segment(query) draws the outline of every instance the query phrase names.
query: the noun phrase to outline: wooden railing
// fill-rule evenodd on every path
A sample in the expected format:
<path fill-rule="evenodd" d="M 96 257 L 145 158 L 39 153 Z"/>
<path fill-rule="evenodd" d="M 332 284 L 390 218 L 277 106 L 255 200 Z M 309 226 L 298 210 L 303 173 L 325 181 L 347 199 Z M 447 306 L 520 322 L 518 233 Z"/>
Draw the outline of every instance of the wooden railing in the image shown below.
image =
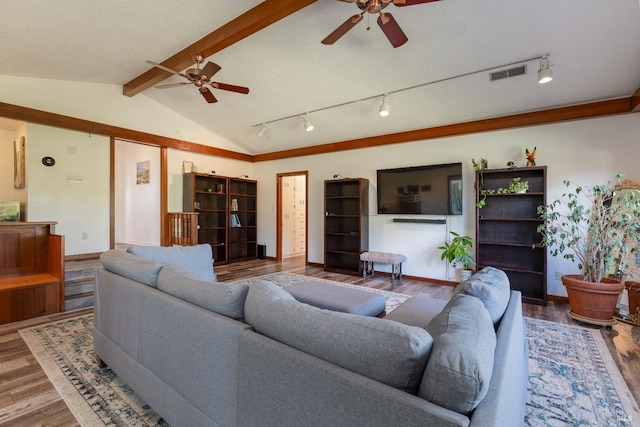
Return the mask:
<path fill-rule="evenodd" d="M 179 212 L 177 213 L 168 213 L 169 219 L 169 231 L 170 245 L 181 245 L 186 246 L 198 244 L 198 212 Z"/>

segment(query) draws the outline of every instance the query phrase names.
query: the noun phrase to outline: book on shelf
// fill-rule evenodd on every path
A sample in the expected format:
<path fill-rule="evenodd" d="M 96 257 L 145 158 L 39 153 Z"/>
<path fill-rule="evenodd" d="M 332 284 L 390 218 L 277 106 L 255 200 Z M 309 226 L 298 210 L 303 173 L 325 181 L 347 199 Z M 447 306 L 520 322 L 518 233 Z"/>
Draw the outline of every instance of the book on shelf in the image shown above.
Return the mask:
<path fill-rule="evenodd" d="M 237 214 L 231 214 L 230 218 L 231 222 L 231 227 L 241 227 L 241 224 L 239 218 Z"/>
<path fill-rule="evenodd" d="M 235 198 L 234 197 L 231 201 L 231 210 L 233 211 L 237 211 L 238 209 L 238 200 Z"/>

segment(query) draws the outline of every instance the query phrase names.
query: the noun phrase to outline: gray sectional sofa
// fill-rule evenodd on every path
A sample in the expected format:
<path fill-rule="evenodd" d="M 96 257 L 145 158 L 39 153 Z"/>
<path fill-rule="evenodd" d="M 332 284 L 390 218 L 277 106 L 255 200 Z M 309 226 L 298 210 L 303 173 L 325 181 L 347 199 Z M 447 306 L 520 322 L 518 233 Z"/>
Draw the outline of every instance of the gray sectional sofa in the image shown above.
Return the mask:
<path fill-rule="evenodd" d="M 95 300 L 94 348 L 96 355 L 172 426 L 514 426 L 523 425 L 527 378 L 527 353 L 520 294 L 511 290 L 503 272 L 488 267 L 457 287 L 450 302 L 414 297 L 384 318 L 362 316 L 325 310 L 296 301 L 287 291 L 270 282 L 258 280 L 250 285 L 214 282 L 209 245 L 189 247 L 134 248 L 129 251 L 107 251 L 100 257 L 105 268 L 98 272 Z"/>

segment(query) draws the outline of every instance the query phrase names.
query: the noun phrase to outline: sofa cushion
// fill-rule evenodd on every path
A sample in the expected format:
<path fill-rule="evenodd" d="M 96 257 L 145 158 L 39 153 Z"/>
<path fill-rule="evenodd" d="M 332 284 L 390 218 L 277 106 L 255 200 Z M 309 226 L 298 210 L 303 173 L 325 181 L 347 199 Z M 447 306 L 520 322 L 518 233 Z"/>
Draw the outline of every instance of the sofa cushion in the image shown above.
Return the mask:
<path fill-rule="evenodd" d="M 100 260 L 105 269 L 112 272 L 136 281 L 149 285 L 153 287 L 157 287 L 158 275 L 161 269 L 166 263 L 151 260 L 138 257 L 130 253 L 120 250 L 110 250 L 100 254 Z"/>
<path fill-rule="evenodd" d="M 170 247 L 148 246 L 131 246 L 126 250 L 133 254 L 144 258 L 162 262 L 166 264 L 174 264 L 182 266 L 193 274 L 195 274 L 206 280 L 216 281 L 216 277 L 213 268 L 212 247 L 208 244 L 201 244 L 192 246 L 174 246 Z"/>
<path fill-rule="evenodd" d="M 297 301 L 287 292 L 269 281 L 257 281 L 250 285 L 245 306 L 245 321 L 261 334 L 349 370 L 399 389 L 415 394 L 430 352 L 433 340 L 429 334 L 423 329 L 381 319 L 321 309 Z"/>
<path fill-rule="evenodd" d="M 505 272 L 501 270 L 491 267 L 485 267 L 459 286 L 461 293 L 479 298 L 486 308 L 490 315 L 492 322 L 496 325 L 502 317 L 508 304 L 510 297 L 510 282 Z"/>
<path fill-rule="evenodd" d="M 158 277 L 158 289 L 166 293 L 201 307 L 234 319 L 242 319 L 244 315 L 244 304 L 248 289 L 248 285 L 233 283 L 224 283 L 212 281 L 206 281 L 178 265 L 168 265 L 162 268 Z"/>
<path fill-rule="evenodd" d="M 432 319 L 427 328 L 434 341 L 432 351 L 419 387 L 418 395 L 426 400 L 449 409 L 466 415 L 476 408 L 486 395 L 492 378 L 496 338 L 492 322 L 487 311 L 480 300 L 474 297 L 458 293 L 441 313 Z"/>

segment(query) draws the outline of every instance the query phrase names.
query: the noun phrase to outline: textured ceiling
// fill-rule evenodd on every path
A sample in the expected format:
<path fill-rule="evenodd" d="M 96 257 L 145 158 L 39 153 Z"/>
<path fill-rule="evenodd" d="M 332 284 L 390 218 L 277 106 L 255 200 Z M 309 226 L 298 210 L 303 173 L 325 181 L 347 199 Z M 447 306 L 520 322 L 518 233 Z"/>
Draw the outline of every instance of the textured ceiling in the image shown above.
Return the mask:
<path fill-rule="evenodd" d="M 640 6 L 638 0 L 485 0 L 448 0 L 400 8 L 390 4 L 385 11 L 392 13 L 410 40 L 395 50 L 378 27 L 372 14 L 330 47 L 319 42 L 359 9 L 352 3 L 330 0 L 320 0 L 207 58 L 223 67 L 215 76 L 216 81 L 250 87 L 248 96 L 216 90 L 217 103 L 208 105 L 192 85 L 163 90 L 152 87 L 135 96 L 147 96 L 255 154 L 269 152 L 595 101 L 630 96 L 640 87 Z M 0 8 L 0 74 L 123 85 L 151 68 L 144 60 L 161 62 L 260 3 L 252 0 L 134 1 L 67 0 L 63 2 L 19 1 L 2 1 Z M 527 74 L 490 83 L 488 73 L 508 64 L 527 65 Z M 539 60 L 532 59 L 549 52 L 555 80 L 545 85 L 538 85 L 536 76 Z M 382 94 L 390 92 L 391 115 L 383 119 L 377 114 Z M 301 114 L 321 110 L 309 115 L 315 126 L 314 132 L 303 132 Z M 263 138 L 256 136 L 260 123 L 275 121 L 269 124 Z M 181 82 L 182 78 L 173 75 L 162 83 Z"/>

